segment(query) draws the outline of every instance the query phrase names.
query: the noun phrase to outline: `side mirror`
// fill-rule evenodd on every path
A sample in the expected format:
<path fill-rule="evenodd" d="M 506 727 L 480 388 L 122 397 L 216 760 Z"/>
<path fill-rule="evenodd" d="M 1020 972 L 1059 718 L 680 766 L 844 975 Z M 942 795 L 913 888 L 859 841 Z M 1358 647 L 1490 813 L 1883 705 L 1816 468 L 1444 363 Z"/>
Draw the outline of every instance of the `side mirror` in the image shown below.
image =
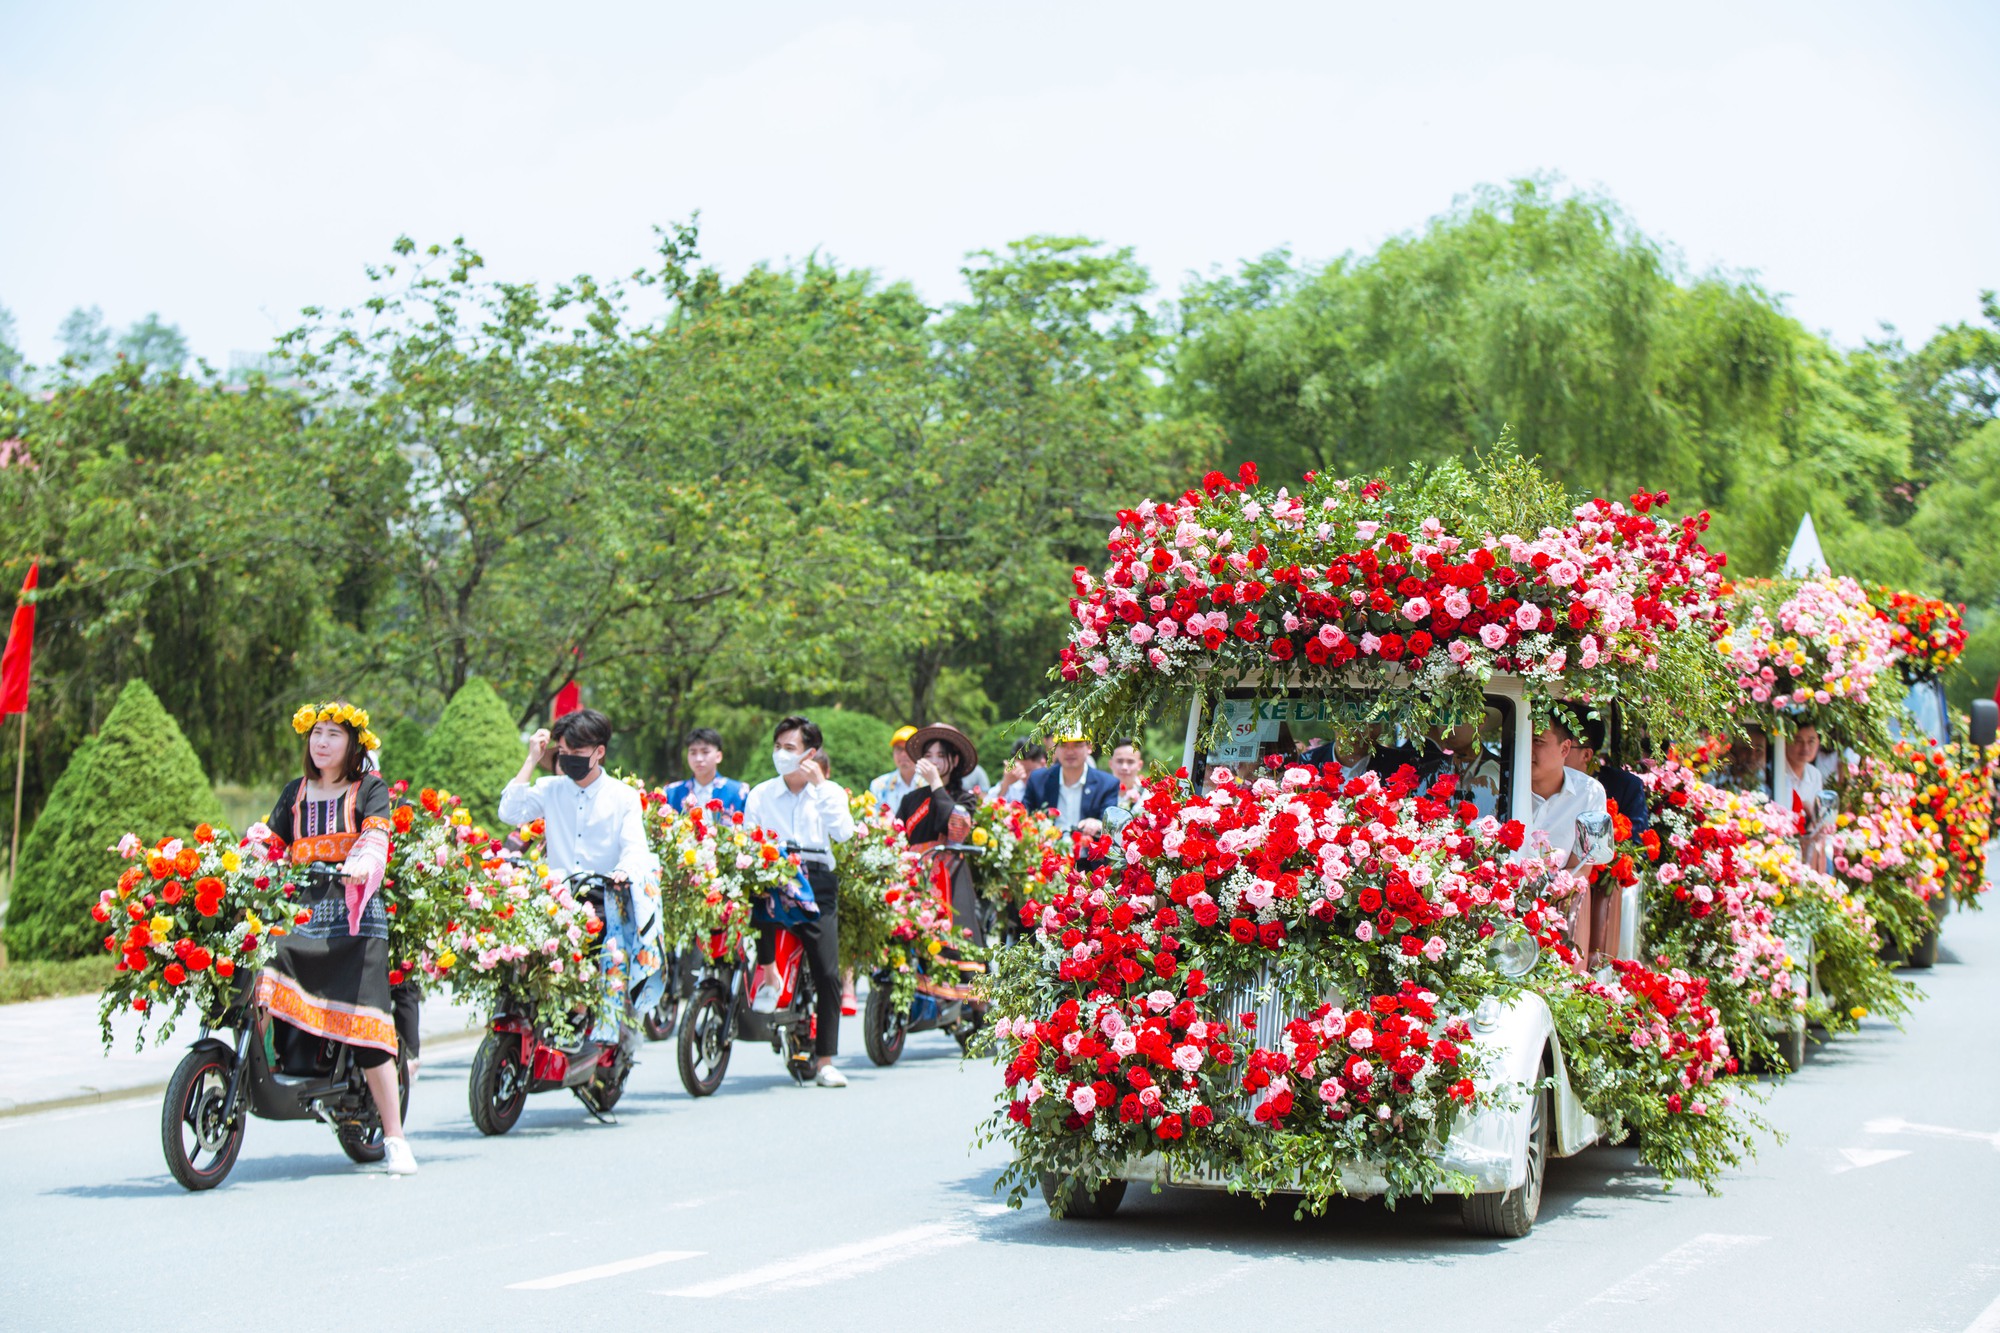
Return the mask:
<path fill-rule="evenodd" d="M 1596 811 L 1579 816 L 1576 822 L 1576 840 L 1575 851 L 1583 864 L 1600 864 L 1609 860 L 1615 848 L 1612 820 L 1608 812 Z"/>
<path fill-rule="evenodd" d="M 1970 743 L 1976 747 L 1985 747 L 1993 745 L 2000 734 L 2000 704 L 1989 698 L 1973 700 L 1970 708 L 1969 733 Z"/>
<path fill-rule="evenodd" d="M 1107 809 L 1102 816 L 1102 823 L 1107 834 L 1115 836 L 1134 816 L 1134 812 L 1127 807 L 1119 806 Z"/>

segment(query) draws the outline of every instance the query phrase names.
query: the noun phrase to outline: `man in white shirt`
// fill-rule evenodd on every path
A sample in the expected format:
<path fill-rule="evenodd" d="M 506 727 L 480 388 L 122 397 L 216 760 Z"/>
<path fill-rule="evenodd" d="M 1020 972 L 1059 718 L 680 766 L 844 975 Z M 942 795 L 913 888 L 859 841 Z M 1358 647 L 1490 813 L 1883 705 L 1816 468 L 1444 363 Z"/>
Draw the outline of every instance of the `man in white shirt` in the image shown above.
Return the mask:
<path fill-rule="evenodd" d="M 892 769 L 873 780 L 869 786 L 870 793 L 877 802 L 893 812 L 899 808 L 904 797 L 919 785 L 916 776 L 916 759 L 907 753 L 907 741 L 918 729 L 906 724 L 892 734 L 891 743 Z"/>
<path fill-rule="evenodd" d="M 592 709 L 582 709 L 566 714 L 530 738 L 523 766 L 502 792 L 497 812 L 504 823 L 519 825 L 539 818 L 545 822 L 546 861 L 552 875 L 561 881 L 588 874 L 607 875 L 630 888 L 629 906 L 623 893 L 606 892 L 603 911 L 607 944 L 616 943 L 627 959 L 623 984 L 632 1003 L 642 1010 L 655 1000 L 662 953 L 657 861 L 647 843 L 639 792 L 604 775 L 601 767 L 612 731 L 608 718 Z M 553 742 L 558 775 L 536 778 Z"/>
<path fill-rule="evenodd" d="M 854 826 L 846 790 L 826 777 L 820 728 L 806 717 L 788 716 L 776 724 L 772 761 L 779 775 L 753 787 L 745 805 L 745 822 L 764 829 L 796 847 L 818 908 L 817 915 L 790 929 L 802 944 L 813 981 L 816 1001 L 815 1080 L 820 1087 L 846 1087 L 846 1079 L 833 1063 L 837 1054 L 842 991 L 838 967 L 837 881 L 831 847 L 852 837 Z M 752 1009 L 761 1013 L 774 1012 L 780 985 L 775 963 L 776 927 L 761 927 L 757 943 L 757 969 L 752 990 Z"/>
<path fill-rule="evenodd" d="M 1530 754 L 1531 822 L 1524 852 L 1540 856 L 1551 850 L 1561 853 L 1562 868 L 1576 870 L 1587 864 L 1607 864 L 1611 858 L 1608 842 L 1598 848 L 1579 847 L 1578 820 L 1591 815 L 1605 817 L 1607 800 L 1603 787 L 1591 776 L 1567 765 L 1576 744 L 1575 736 L 1561 720 L 1552 720 L 1546 729 L 1533 735 Z M 1583 894 L 1572 924 L 1572 937 L 1587 966 L 1591 958 L 1594 938 L 1602 947 L 1614 944 L 1618 936 L 1618 897 L 1593 886 Z M 1601 927 L 1592 929 L 1600 914 L 1608 918 Z"/>

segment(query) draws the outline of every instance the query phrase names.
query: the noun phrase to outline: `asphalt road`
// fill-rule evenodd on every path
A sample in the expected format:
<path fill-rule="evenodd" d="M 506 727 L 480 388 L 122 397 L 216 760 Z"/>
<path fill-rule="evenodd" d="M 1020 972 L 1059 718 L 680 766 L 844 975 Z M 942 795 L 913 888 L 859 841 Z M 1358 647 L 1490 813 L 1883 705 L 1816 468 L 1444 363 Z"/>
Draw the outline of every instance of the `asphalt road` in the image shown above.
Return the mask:
<path fill-rule="evenodd" d="M 413 1091 L 412 1134 L 422 1173 L 396 1180 L 349 1165 L 323 1127 L 253 1121 L 235 1175 L 214 1193 L 186 1195 L 161 1164 L 157 1098 L 0 1119 L 0 1326 L 7 1329 L 304 1327 L 745 1327 L 1018 1329 L 1126 1322 L 1234 1328 L 1265 1317 L 1308 1328 L 2000 1331 L 2000 908 L 1948 921 L 1942 960 L 1906 1033 L 1878 1023 L 1823 1049 L 1771 1099 L 1767 1114 L 1787 1135 L 1710 1198 L 1697 1189 L 1662 1190 L 1625 1149 L 1595 1149 L 1551 1167 L 1541 1221 L 1528 1239 L 1503 1243 L 1466 1237 L 1452 1205 L 1340 1204 L 1323 1219 L 1293 1222 L 1290 1208 L 1192 1191 L 1131 1195 L 1112 1222 L 1051 1222 L 1038 1203 L 1009 1212 L 990 1193 L 1003 1151 L 969 1146 L 999 1080 L 939 1036 L 915 1039 L 900 1066 L 874 1071 L 849 1024 L 846 1091 L 793 1088 L 769 1050 L 740 1047 L 720 1095 L 698 1103 L 681 1093 L 667 1046 L 650 1047 L 614 1128 L 594 1124 L 567 1094 L 537 1095 L 510 1137 L 482 1139 L 465 1111 L 469 1042 L 441 1049 Z"/>

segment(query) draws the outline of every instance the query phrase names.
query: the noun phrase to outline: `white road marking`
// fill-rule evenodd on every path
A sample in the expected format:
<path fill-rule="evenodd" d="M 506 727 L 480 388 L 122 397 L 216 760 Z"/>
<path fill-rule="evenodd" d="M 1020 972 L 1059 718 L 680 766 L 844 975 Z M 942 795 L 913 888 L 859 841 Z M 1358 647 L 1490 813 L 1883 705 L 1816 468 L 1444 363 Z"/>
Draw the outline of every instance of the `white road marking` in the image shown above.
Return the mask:
<path fill-rule="evenodd" d="M 695 1298 L 708 1298 L 730 1295 L 756 1287 L 810 1285 L 881 1267 L 946 1246 L 973 1240 L 956 1222 L 924 1225 L 754 1268 L 731 1276 L 655 1294 Z"/>
<path fill-rule="evenodd" d="M 1836 1174 L 1867 1167 L 1910 1155 L 1910 1150 L 1861 1148 L 1843 1148 L 1839 1150 L 1846 1163 L 1834 1166 L 1831 1171 Z"/>
<path fill-rule="evenodd" d="M 1590 1298 L 1585 1304 L 1548 1327 L 1552 1330 L 1574 1326 L 1603 1327 L 1604 1306 L 1625 1306 L 1641 1304 L 1671 1292 L 1689 1274 L 1739 1249 L 1769 1241 L 1769 1236 L 1705 1233 L 1683 1244 Z"/>
<path fill-rule="evenodd" d="M 1996 1297 L 1966 1329 L 1964 1333 L 2000 1333 L 2000 1297 Z"/>
<path fill-rule="evenodd" d="M 932 1253 L 974 1241 L 976 1237 L 967 1232 L 952 1230 L 940 1234 L 817 1269 L 809 1273 L 771 1284 L 773 1291 L 815 1287 L 876 1271 Z"/>
<path fill-rule="evenodd" d="M 1219 1274 L 1174 1290 L 1163 1296 L 1115 1316 L 1113 1322 L 1137 1322 L 1168 1311 L 1184 1300 L 1212 1293 L 1249 1275 L 1256 1266 L 1255 1261 L 1245 1261 Z"/>
<path fill-rule="evenodd" d="M 705 1252 L 669 1250 L 507 1285 L 507 1290 L 549 1290 L 620 1275 L 661 1265 L 700 1257 Z"/>
<path fill-rule="evenodd" d="M 1893 1117 L 1868 1121 L 1864 1126 L 1865 1132 L 1872 1134 L 1887 1134 L 1906 1133 L 1966 1141 L 1983 1142 L 2000 1151 L 2000 1133 L 1969 1131 L 1954 1128 L 1909 1122 L 1900 1118 Z"/>

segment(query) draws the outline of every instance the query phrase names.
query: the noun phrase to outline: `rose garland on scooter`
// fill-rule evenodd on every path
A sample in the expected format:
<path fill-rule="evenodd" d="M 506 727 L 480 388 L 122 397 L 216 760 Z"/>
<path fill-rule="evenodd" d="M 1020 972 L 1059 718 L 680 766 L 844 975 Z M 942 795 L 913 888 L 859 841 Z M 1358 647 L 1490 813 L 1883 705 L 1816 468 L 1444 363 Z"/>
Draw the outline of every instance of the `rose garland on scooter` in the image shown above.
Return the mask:
<path fill-rule="evenodd" d="M 202 823 L 186 839 L 168 838 L 147 849 L 129 832 L 114 849 L 129 862 L 113 888 L 104 888 L 90 910 L 93 920 L 109 928 L 103 947 L 117 958 L 113 977 L 102 994 L 99 1013 L 101 1033 L 107 1049 L 112 1041 L 112 1018 L 128 1010 L 140 1016 L 135 1046 L 144 1047 L 151 1019 L 164 1018 L 155 1039 L 170 1038 L 179 1015 L 190 1006 L 203 1019 L 214 1019 L 235 1003 L 239 988 L 267 961 L 295 916 L 287 900 L 285 867 L 260 823 L 239 841 Z"/>
<path fill-rule="evenodd" d="M 967 841 L 982 849 L 971 865 L 981 898 L 994 906 L 1005 922 L 1016 918 L 1024 903 L 1047 895 L 1047 886 L 1065 875 L 1073 858 L 1070 842 L 1049 812 L 1030 812 L 1023 804 L 994 798 L 972 804 L 973 827 Z"/>
<path fill-rule="evenodd" d="M 699 947 L 717 957 L 734 952 L 752 931 L 751 912 L 764 895 L 784 890 L 797 876 L 797 868 L 767 831 L 743 824 L 742 814 L 725 810 L 719 801 L 690 811 L 673 811 L 661 792 L 641 790 L 648 844 L 661 863 L 661 913 L 665 945 L 669 950 Z"/>
<path fill-rule="evenodd" d="M 839 936 L 841 968 L 857 976 L 888 974 L 891 1007 L 897 1014 L 908 1011 L 919 982 L 919 959 L 935 957 L 964 943 L 955 939 L 950 907 L 920 879 L 919 860 L 909 847 L 902 822 L 864 790 L 849 793 L 856 831 L 853 837 L 832 847 L 839 880 Z"/>

